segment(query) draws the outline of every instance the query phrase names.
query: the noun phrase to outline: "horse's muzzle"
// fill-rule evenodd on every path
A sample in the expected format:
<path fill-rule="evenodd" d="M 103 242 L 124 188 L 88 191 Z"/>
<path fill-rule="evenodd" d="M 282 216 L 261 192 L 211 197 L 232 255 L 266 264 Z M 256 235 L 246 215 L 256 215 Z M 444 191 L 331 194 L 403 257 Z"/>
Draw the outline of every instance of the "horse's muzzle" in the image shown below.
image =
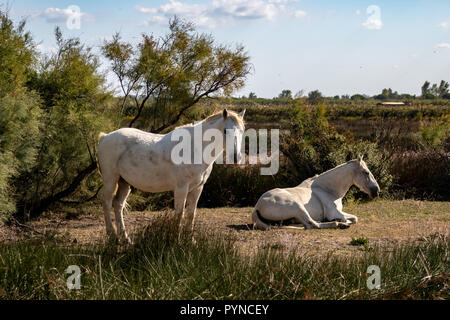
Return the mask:
<path fill-rule="evenodd" d="M 379 196 L 380 190 L 379 188 L 371 188 L 370 193 L 370 197 L 373 198 L 377 198 Z"/>

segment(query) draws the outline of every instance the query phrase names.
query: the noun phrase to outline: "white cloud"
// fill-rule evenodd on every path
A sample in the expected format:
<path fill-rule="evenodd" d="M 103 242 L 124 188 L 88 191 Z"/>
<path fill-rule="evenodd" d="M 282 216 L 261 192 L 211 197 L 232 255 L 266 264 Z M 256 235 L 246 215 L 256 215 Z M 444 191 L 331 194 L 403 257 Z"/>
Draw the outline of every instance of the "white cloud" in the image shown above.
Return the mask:
<path fill-rule="evenodd" d="M 294 14 L 295 18 L 303 18 L 307 16 L 307 12 L 306 12 L 302 10 L 296 10 Z"/>
<path fill-rule="evenodd" d="M 37 16 L 44 18 L 46 22 L 51 23 L 61 23 L 65 22 L 69 19 L 74 18 L 78 18 L 82 21 L 93 21 L 93 16 L 92 16 L 80 11 L 80 12 L 73 11 L 69 8 L 62 9 L 50 7 L 46 9 Z"/>
<path fill-rule="evenodd" d="M 445 29 L 450 28 L 450 22 L 443 22 L 439 24 L 440 27 Z"/>
<path fill-rule="evenodd" d="M 155 8 L 147 8 L 140 6 L 136 6 L 136 8 L 139 12 L 147 14 L 148 13 L 153 14 L 157 13 L 158 10 Z"/>
<path fill-rule="evenodd" d="M 361 13 L 362 12 L 358 9 L 357 11 L 356 9 L 356 15 L 360 15 Z"/>
<path fill-rule="evenodd" d="M 278 12 L 279 8 L 276 4 L 271 3 L 261 0 L 214 0 L 212 3 L 212 13 L 216 15 L 240 19 L 263 19 L 272 20 Z"/>
<path fill-rule="evenodd" d="M 443 49 L 450 49 L 450 43 L 443 42 L 438 44 L 437 43 L 436 48 Z"/>
<path fill-rule="evenodd" d="M 156 8 L 135 7 L 139 12 L 152 15 L 147 21 L 147 24 L 165 24 L 174 15 L 180 16 L 192 21 L 201 27 L 206 27 L 213 28 L 219 25 L 226 25 L 233 21 L 242 20 L 273 20 L 278 16 L 286 12 L 286 4 L 292 2 L 297 2 L 297 0 L 211 0 L 210 2 L 198 4 L 192 4 L 174 0 L 168 2 Z M 306 12 L 297 9 L 294 14 L 297 19 L 305 16 Z"/>

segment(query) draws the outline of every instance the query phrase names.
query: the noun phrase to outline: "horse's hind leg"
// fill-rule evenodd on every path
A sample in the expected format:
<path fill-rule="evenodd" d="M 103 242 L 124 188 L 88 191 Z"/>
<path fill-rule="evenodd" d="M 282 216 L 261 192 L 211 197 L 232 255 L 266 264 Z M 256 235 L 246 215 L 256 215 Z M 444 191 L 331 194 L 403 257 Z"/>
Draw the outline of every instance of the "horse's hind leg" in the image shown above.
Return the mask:
<path fill-rule="evenodd" d="M 126 204 L 126 200 L 131 190 L 130 185 L 124 180 L 121 177 L 118 182 L 118 188 L 115 196 L 113 200 L 113 203 L 115 214 L 116 227 L 118 235 L 121 239 L 125 239 L 129 242 L 130 241 L 126 232 L 124 222 L 123 215 L 123 211 Z"/>
<path fill-rule="evenodd" d="M 115 236 L 115 233 L 111 218 L 111 214 L 112 204 L 113 199 L 117 184 L 117 181 L 114 179 L 106 179 L 104 175 L 103 180 L 104 184 L 103 191 L 103 201 L 102 201 L 105 219 L 106 229 L 108 236 Z"/>

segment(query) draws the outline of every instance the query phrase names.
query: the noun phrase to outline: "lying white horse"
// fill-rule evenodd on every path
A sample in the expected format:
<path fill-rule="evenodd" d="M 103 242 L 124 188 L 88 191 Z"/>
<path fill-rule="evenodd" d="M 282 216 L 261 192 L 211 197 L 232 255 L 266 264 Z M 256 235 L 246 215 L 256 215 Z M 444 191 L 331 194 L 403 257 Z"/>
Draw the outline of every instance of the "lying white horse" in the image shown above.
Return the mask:
<path fill-rule="evenodd" d="M 223 140 L 224 135 L 234 133 L 234 161 L 241 162 L 241 145 L 244 128 L 243 118 L 245 110 L 239 114 L 226 110 L 211 116 L 198 123 L 180 127 L 165 135 L 154 134 L 131 128 L 120 129 L 109 134 L 100 133 L 100 140 L 98 148 L 98 162 L 104 185 L 103 196 L 103 206 L 107 233 L 111 236 L 115 235 L 110 213 L 112 207 L 114 207 L 117 235 L 129 241 L 125 228 L 123 218 L 123 211 L 131 186 L 146 192 L 155 192 L 174 191 L 174 200 L 175 212 L 181 221 L 186 220 L 184 224 L 187 229 L 193 229 L 196 209 L 198 201 L 204 186 L 212 170 L 213 163 L 222 154 L 226 144 L 220 142 L 213 157 L 209 159 L 202 158 L 198 165 L 194 162 L 175 164 L 172 158 L 172 151 L 179 142 L 180 134 L 188 131 L 191 137 L 195 137 L 195 132 L 205 132 L 209 129 L 217 129 Z M 201 135 L 201 142 L 200 147 L 204 149 L 207 145 Z M 186 217 L 184 214 L 186 206 Z"/>
<path fill-rule="evenodd" d="M 306 179 L 298 187 L 283 189 L 274 189 L 264 193 L 258 201 L 252 214 L 252 220 L 255 228 L 266 230 L 275 223 L 282 224 L 291 221 L 295 224 L 283 228 L 300 228 L 301 223 L 306 229 L 317 228 L 346 228 L 357 221 L 357 217 L 342 211 L 342 199 L 353 184 L 373 198 L 378 196 L 380 189 L 374 177 L 360 155 L 357 160 L 352 160 L 312 178 Z"/>

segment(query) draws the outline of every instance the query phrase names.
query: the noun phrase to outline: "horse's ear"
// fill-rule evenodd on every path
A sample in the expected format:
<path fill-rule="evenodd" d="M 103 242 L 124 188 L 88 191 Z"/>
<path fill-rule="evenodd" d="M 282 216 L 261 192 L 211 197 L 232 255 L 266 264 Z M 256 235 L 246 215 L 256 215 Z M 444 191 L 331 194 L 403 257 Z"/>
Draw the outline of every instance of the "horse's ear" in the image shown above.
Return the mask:
<path fill-rule="evenodd" d="M 360 155 L 359 153 L 358 158 L 358 162 L 360 162 L 360 164 L 363 160 L 363 155 Z"/>
<path fill-rule="evenodd" d="M 229 110 L 225 109 L 223 111 L 223 118 L 226 120 L 228 116 L 228 111 Z"/>
<path fill-rule="evenodd" d="M 246 111 L 246 109 L 245 109 L 239 113 L 240 117 L 243 118 L 244 118 Z"/>

